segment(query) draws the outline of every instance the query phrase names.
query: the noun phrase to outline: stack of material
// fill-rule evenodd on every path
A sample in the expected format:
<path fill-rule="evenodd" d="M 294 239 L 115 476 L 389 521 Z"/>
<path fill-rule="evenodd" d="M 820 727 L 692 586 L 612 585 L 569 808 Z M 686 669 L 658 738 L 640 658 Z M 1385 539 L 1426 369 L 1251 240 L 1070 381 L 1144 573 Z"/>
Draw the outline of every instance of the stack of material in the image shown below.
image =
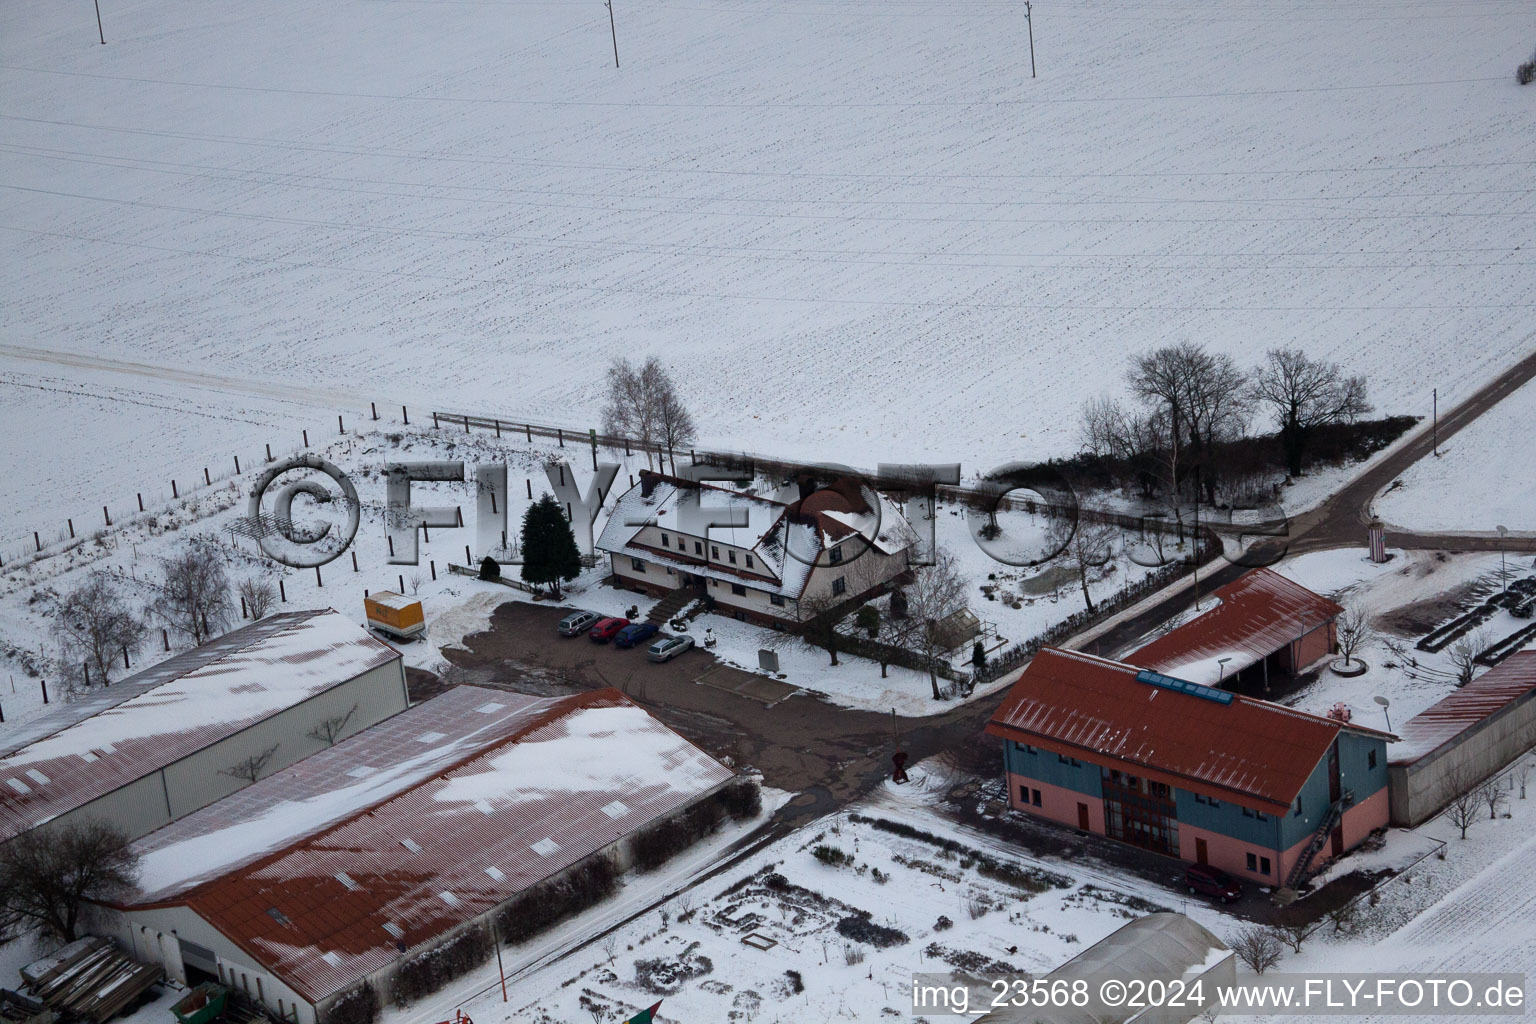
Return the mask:
<path fill-rule="evenodd" d="M 136 1002 L 143 993 L 164 979 L 161 966 L 139 963 L 122 952 L 107 938 L 87 937 L 70 944 L 50 955 L 21 969 L 21 976 L 29 994 L 60 1016 L 101 1024 Z"/>
<path fill-rule="evenodd" d="M 0 989 L 0 1024 L 54 1024 L 57 1018 L 55 1014 L 41 1003 L 8 989 Z"/>

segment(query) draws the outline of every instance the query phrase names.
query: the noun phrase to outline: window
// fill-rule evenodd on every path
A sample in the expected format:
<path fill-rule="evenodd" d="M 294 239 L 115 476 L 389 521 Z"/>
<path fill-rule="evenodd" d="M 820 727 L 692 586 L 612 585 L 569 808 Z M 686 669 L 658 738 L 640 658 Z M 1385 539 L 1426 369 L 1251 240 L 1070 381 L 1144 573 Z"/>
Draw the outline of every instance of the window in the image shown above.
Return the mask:
<path fill-rule="evenodd" d="M 1271 860 L 1267 857 L 1260 857 L 1260 872 L 1267 876 L 1271 873 Z"/>
<path fill-rule="evenodd" d="M 1081 767 L 1081 763 L 1074 758 L 1058 754 L 1058 763 L 1072 767 Z"/>
<path fill-rule="evenodd" d="M 785 598 L 779 594 L 770 594 L 770 602 L 773 606 L 780 607 L 785 607 Z"/>
<path fill-rule="evenodd" d="M 670 547 L 669 537 L 665 532 L 660 535 L 661 542 L 663 547 Z"/>
<path fill-rule="evenodd" d="M 841 562 L 842 558 L 842 550 L 840 545 L 834 545 L 829 551 L 829 562 L 832 564 L 837 564 Z"/>
<path fill-rule="evenodd" d="M 1377 765 L 1377 751 L 1373 748 L 1368 751 L 1368 769 L 1374 769 Z"/>
<path fill-rule="evenodd" d="M 694 550 L 696 555 L 702 555 L 703 552 L 702 543 L 698 541 L 694 541 Z"/>
<path fill-rule="evenodd" d="M 754 568 L 754 563 L 753 556 L 749 553 L 745 555 L 745 564 L 748 569 Z"/>
<path fill-rule="evenodd" d="M 1148 781 L 1148 791 L 1151 796 L 1162 799 L 1168 799 L 1170 794 L 1170 787 L 1164 783 Z"/>
<path fill-rule="evenodd" d="M 1252 852 L 1248 852 L 1246 855 L 1246 864 L 1247 870 L 1251 872 L 1257 870 L 1257 856 Z"/>
<path fill-rule="evenodd" d="M 1265 821 L 1269 820 L 1269 816 L 1263 812 L 1255 811 L 1254 814 L 1255 818 L 1260 821 Z"/>
<path fill-rule="evenodd" d="M 635 571 L 644 572 L 646 563 L 642 559 L 635 557 L 631 557 L 632 567 Z"/>
<path fill-rule="evenodd" d="M 727 551 L 728 560 L 731 564 L 735 564 L 737 561 L 736 552 L 732 550 Z"/>
<path fill-rule="evenodd" d="M 710 586 L 713 587 L 718 588 L 719 582 L 717 579 L 710 579 Z"/>
<path fill-rule="evenodd" d="M 745 596 L 746 592 L 746 588 L 742 585 L 733 583 L 731 586 L 731 591 L 734 596 Z"/>
<path fill-rule="evenodd" d="M 1034 755 L 1038 753 L 1036 749 L 1030 745 L 1015 742 L 1014 747 L 1019 752 Z"/>
<path fill-rule="evenodd" d="M 720 558 L 719 549 L 717 545 L 711 545 L 711 558 L 717 560 Z"/>
<path fill-rule="evenodd" d="M 1030 787 L 1020 785 L 1019 800 L 1021 804 L 1030 804 Z"/>
<path fill-rule="evenodd" d="M 1299 794 L 1295 801 L 1293 815 L 1300 817 L 1303 813 L 1303 798 Z"/>
<path fill-rule="evenodd" d="M 1042 800 L 1042 796 L 1041 791 L 1037 789 L 1033 789 L 1031 792 L 1032 795 L 1031 800 L 1032 805 L 1037 807 L 1041 806 Z"/>
<path fill-rule="evenodd" d="M 840 595 L 846 593 L 846 580 L 842 577 L 838 577 L 832 584 L 831 590 L 834 595 Z"/>
<path fill-rule="evenodd" d="M 1251 809 L 1244 806 L 1241 810 L 1243 816 L 1248 817 L 1255 817 L 1255 812 Z"/>

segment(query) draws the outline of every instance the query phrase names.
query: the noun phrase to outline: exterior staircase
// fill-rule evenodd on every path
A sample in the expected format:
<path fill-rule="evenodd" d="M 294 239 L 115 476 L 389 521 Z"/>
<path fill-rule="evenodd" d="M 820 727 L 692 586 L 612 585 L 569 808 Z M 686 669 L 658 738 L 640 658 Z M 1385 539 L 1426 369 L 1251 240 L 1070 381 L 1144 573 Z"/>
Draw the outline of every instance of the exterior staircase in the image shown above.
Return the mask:
<path fill-rule="evenodd" d="M 1331 805 L 1301 855 L 1295 863 L 1286 881 L 1285 888 L 1294 891 L 1308 873 L 1309 866 L 1315 856 L 1329 840 L 1331 834 L 1340 821 L 1346 809 L 1353 804 L 1354 795 L 1352 791 L 1344 791 L 1338 800 Z"/>
<path fill-rule="evenodd" d="M 645 622 L 663 627 L 684 607 L 700 596 L 695 587 L 687 586 L 673 591 L 656 603 L 645 617 Z"/>

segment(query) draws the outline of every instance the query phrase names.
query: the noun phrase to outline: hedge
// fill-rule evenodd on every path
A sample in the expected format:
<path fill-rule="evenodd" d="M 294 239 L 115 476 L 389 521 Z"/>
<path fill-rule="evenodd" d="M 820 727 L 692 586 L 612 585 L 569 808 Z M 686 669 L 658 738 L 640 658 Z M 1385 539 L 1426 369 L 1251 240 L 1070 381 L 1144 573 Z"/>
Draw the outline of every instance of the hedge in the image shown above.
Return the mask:
<path fill-rule="evenodd" d="M 391 994 L 394 1005 L 403 1008 L 416 1000 L 439 990 L 450 981 L 465 974 L 486 962 L 494 952 L 491 935 L 483 925 L 475 925 L 444 942 L 404 960 L 396 970 L 392 981 Z"/>

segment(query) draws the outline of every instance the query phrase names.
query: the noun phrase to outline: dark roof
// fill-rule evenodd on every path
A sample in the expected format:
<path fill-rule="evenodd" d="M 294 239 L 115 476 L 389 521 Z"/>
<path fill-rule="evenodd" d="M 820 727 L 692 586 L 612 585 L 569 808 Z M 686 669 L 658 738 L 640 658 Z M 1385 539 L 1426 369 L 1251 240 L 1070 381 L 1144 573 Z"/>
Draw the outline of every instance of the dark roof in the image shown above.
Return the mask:
<path fill-rule="evenodd" d="M 561 698 L 538 698 L 460 686 L 260 782 L 138 842 L 154 890 L 122 903 L 124 907 L 186 905 L 296 991 L 316 1002 L 401 957 L 400 951 L 432 940 L 645 825 L 727 783 L 733 774 L 613 688 Z M 197 858 L 230 847 L 242 848 L 209 875 Z M 397 777 L 377 786 L 366 769 L 398 771 Z M 416 759 L 402 763 L 402 750 L 423 749 Z"/>
<path fill-rule="evenodd" d="M 0 726 L 6 753 L 0 760 L 0 837 L 17 834 L 81 806 L 294 705 L 400 657 L 399 653 L 336 611 L 321 609 L 276 614 L 227 634 L 23 724 Z"/>
<path fill-rule="evenodd" d="M 1070 756 L 1076 756 L 1205 795 L 1283 814 L 1342 729 L 1386 739 L 1388 735 L 1267 702 L 1205 687 L 1194 688 L 1200 695 L 1140 680 L 1138 667 L 1071 651 L 1045 647 L 1034 657 L 988 724 L 987 733 Z"/>
<path fill-rule="evenodd" d="M 1500 664 L 1409 720 L 1400 730 L 1402 742 L 1390 748 L 1390 762 L 1396 764 L 1412 763 L 1452 741 L 1462 733 L 1509 706 L 1528 697 L 1536 688 L 1536 651 L 1525 651 L 1511 656 Z"/>
<path fill-rule="evenodd" d="M 1255 663 L 1341 614 L 1341 606 L 1266 568 L 1258 568 L 1214 592 L 1218 605 L 1125 657 L 1127 662 L 1203 683 L 1216 683 L 1223 672 L 1231 673 Z M 1228 663 L 1218 668 L 1216 659 L 1225 657 Z"/>

